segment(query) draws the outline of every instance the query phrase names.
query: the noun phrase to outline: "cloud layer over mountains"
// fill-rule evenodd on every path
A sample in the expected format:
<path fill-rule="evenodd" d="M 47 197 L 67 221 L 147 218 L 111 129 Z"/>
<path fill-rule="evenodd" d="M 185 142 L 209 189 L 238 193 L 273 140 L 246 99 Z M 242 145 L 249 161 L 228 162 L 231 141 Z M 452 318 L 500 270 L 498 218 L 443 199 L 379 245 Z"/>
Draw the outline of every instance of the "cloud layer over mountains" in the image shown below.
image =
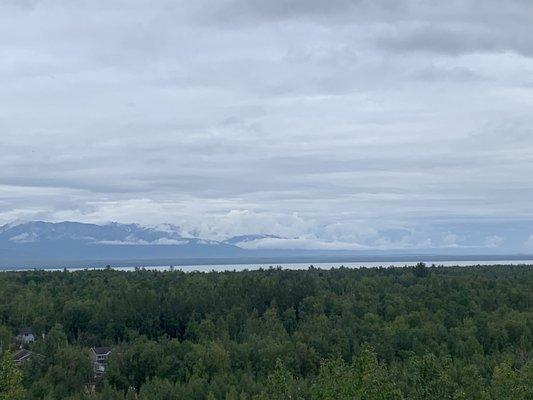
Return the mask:
<path fill-rule="evenodd" d="M 0 128 L 2 156 L 0 160 L 0 223 L 27 220 L 140 223 L 144 225 L 175 224 L 191 236 L 220 241 L 239 235 L 273 235 L 245 245 L 260 248 L 377 249 L 478 248 L 486 251 L 533 252 L 533 112 L 533 2 L 525 0 L 462 0 L 433 3 L 410 0 L 320 0 L 124 1 L 0 0 Z"/>

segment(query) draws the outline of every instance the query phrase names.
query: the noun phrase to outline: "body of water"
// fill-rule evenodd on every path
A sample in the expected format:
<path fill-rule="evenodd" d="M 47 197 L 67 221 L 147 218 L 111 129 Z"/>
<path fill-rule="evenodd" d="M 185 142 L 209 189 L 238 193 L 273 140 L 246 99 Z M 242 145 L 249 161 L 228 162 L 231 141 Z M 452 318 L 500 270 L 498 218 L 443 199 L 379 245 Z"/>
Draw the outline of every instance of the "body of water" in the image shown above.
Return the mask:
<path fill-rule="evenodd" d="M 398 262 L 377 262 L 342 262 L 296 263 L 234 264 L 197 265 L 163 266 L 157 266 L 135 267 L 131 266 L 119 267 L 112 267 L 113 270 L 124 271 L 134 271 L 140 268 L 148 270 L 162 271 L 177 270 L 187 272 L 199 271 L 203 272 L 216 271 L 220 272 L 225 271 L 236 271 L 266 269 L 279 267 L 283 269 L 294 270 L 302 270 L 307 269 L 311 266 L 321 269 L 329 269 L 342 267 L 351 268 L 401 267 L 412 266 L 417 262 L 396 261 Z M 438 266 L 455 266 L 494 265 L 529 265 L 533 264 L 533 260 L 475 260 L 435 261 L 429 260 L 420 260 L 428 265 L 434 264 Z M 67 271 L 73 272 L 83 270 L 102 270 L 106 267 L 78 267 L 76 268 L 67 268 Z M 65 268 L 45 268 L 46 271 L 61 271 Z"/>

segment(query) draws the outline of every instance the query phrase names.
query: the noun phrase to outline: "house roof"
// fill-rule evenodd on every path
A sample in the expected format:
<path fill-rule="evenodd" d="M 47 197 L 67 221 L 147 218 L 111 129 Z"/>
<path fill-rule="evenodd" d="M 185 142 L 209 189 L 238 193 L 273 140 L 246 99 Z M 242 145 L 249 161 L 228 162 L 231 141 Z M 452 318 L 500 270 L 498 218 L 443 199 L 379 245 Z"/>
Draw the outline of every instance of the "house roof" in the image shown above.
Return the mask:
<path fill-rule="evenodd" d="M 26 349 L 21 349 L 12 355 L 12 358 L 14 362 L 20 361 L 25 358 L 30 356 L 32 353 L 32 352 Z"/>
<path fill-rule="evenodd" d="M 20 329 L 20 334 L 22 335 L 26 335 L 33 334 L 33 332 L 32 328 L 27 327 Z"/>
<path fill-rule="evenodd" d="M 93 347 L 92 350 L 95 354 L 100 355 L 104 355 L 108 354 L 112 351 L 112 347 Z"/>

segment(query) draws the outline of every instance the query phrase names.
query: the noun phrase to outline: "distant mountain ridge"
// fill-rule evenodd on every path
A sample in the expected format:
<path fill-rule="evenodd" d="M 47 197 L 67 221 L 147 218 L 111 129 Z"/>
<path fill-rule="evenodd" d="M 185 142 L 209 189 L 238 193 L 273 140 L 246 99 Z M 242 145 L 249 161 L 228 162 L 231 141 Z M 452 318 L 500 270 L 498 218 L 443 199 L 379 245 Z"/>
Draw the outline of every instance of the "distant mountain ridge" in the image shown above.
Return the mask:
<path fill-rule="evenodd" d="M 208 264 L 212 259 L 220 262 L 245 260 L 249 262 L 260 259 L 267 260 L 277 259 L 292 260 L 298 257 L 309 257 L 322 256 L 327 253 L 322 251 L 306 250 L 260 249 L 246 248 L 250 243 L 264 239 L 283 239 L 279 236 L 259 234 L 240 235 L 220 241 L 182 235 L 180 227 L 172 225 L 162 225 L 158 227 L 146 227 L 136 224 L 111 223 L 103 225 L 75 222 L 61 222 L 55 223 L 38 221 L 7 224 L 0 227 L 0 267 L 42 267 L 72 265 L 131 264 L 142 265 L 149 262 L 182 263 L 203 260 Z"/>
<path fill-rule="evenodd" d="M 123 224 L 115 223 L 100 225 L 75 222 L 66 222 L 54 223 L 38 221 L 5 225 L 0 228 L 0 261 L 5 264 L 34 260 L 99 260 L 104 259 L 113 260 L 120 259 L 215 257 L 237 257 L 243 255 L 246 251 L 230 243 L 181 236 L 178 231 L 169 227 L 163 230 L 132 224 Z"/>
<path fill-rule="evenodd" d="M 256 241 L 258 240 L 271 238 L 272 239 L 282 239 L 282 237 L 274 235 L 254 234 L 250 234 L 248 235 L 241 235 L 232 237 L 223 241 L 225 243 L 236 245 L 238 246 L 240 243 L 244 243 Z"/>
<path fill-rule="evenodd" d="M 163 225 L 156 227 L 146 227 L 136 224 L 113 223 L 102 225 L 75 222 L 63 222 L 55 223 L 39 221 L 12 223 L 0 227 L 0 269 L 11 268 L 27 268 L 76 266 L 115 265 L 167 265 L 248 263 L 327 262 L 406 260 L 418 261 L 431 255 L 434 260 L 464 259 L 464 255 L 479 260 L 486 259 L 488 253 L 467 253 L 464 249 L 454 248 L 446 249 L 446 253 L 438 252 L 434 249 L 406 250 L 335 250 L 276 248 L 259 248 L 254 245 L 261 241 L 274 242 L 294 239 L 265 234 L 252 234 L 235 236 L 219 241 L 183 235 L 179 226 Z"/>
<path fill-rule="evenodd" d="M 159 232 L 150 228 L 145 228 L 135 224 L 124 224 L 112 223 L 104 225 L 89 224 L 74 222 L 67 222 L 53 223 L 38 221 L 30 222 L 13 225 L 6 225 L 0 228 L 0 241 L 5 240 L 17 243 L 26 243 L 61 240 L 73 240 L 93 242 L 95 243 L 108 241 L 111 242 L 127 242 L 144 241 L 148 242 L 157 240 L 162 238 L 175 239 L 177 235 L 173 232 Z"/>
<path fill-rule="evenodd" d="M 18 244 L 24 244 L 41 242 L 70 241 L 84 242 L 88 244 L 129 245 L 183 245 L 198 242 L 205 244 L 219 245 L 224 244 L 238 246 L 239 243 L 245 243 L 268 238 L 281 239 L 281 237 L 276 235 L 254 234 L 242 235 L 231 237 L 222 241 L 218 241 L 189 236 L 185 237 L 181 235 L 179 227 L 174 225 L 164 225 L 164 229 L 157 227 L 145 227 L 138 224 L 121 224 L 115 222 L 103 225 L 67 221 L 56 223 L 36 221 L 13 224 L 8 224 L 0 227 L 0 243 L 7 242 Z"/>

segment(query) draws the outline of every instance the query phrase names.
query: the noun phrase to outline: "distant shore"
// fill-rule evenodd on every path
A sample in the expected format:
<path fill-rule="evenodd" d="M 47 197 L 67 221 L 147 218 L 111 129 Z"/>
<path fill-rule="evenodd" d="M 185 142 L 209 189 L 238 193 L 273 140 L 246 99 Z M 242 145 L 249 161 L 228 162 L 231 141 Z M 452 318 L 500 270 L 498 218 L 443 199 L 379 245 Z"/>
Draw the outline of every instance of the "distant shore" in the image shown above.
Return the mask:
<path fill-rule="evenodd" d="M 186 272 L 231 271 L 254 270 L 274 268 L 280 268 L 290 270 L 303 270 L 312 267 L 323 269 L 328 269 L 344 267 L 349 268 L 368 268 L 413 266 L 419 262 L 423 262 L 427 265 L 433 265 L 449 267 L 454 266 L 466 266 L 481 265 L 485 266 L 494 265 L 533 265 L 533 258 L 522 258 L 510 256 L 504 258 L 487 256 L 483 257 L 446 257 L 442 256 L 428 257 L 419 256 L 419 258 L 411 257 L 374 257 L 369 257 L 365 260 L 347 261 L 339 261 L 335 260 L 327 261 L 319 259 L 312 261 L 275 260 L 271 261 L 265 260 L 255 260 L 251 262 L 245 262 L 248 260 L 223 260 L 219 259 L 212 263 L 207 260 L 185 260 L 181 262 L 177 260 L 147 260 L 143 261 L 135 260 L 112 263 L 105 263 L 100 261 L 83 264 L 73 263 L 54 266 L 8 267 L 0 268 L 0 271 L 29 271 L 34 270 L 57 271 L 66 270 L 71 272 L 82 270 L 100 270 L 108 268 L 123 271 L 134 271 L 140 268 L 159 271 L 178 270 Z"/>

